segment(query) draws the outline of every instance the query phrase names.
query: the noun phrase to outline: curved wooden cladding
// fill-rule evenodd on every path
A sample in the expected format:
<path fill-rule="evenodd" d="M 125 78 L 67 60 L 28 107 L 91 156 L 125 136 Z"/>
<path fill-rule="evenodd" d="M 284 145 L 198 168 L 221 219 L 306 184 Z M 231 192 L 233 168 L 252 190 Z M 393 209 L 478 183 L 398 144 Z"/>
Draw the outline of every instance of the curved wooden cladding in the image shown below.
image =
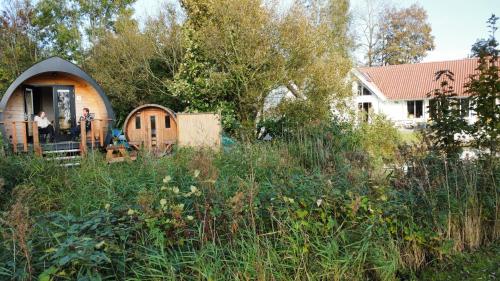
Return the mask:
<path fill-rule="evenodd" d="M 82 78 L 70 74 L 55 72 L 50 72 L 31 77 L 22 84 L 35 87 L 52 86 L 73 86 L 75 93 L 75 111 L 77 120 L 82 114 L 83 108 L 89 108 L 91 114 L 93 114 L 96 120 L 99 119 L 106 120 L 114 114 L 107 111 L 105 102 L 101 97 L 95 88 Z M 3 113 L 3 122 L 17 122 L 18 130 L 20 130 L 20 124 L 18 120 L 23 120 L 25 116 L 24 107 L 24 95 L 22 87 L 18 87 L 7 102 L 6 107 Z M 6 126 L 5 129 L 6 136 L 14 136 L 14 128 L 10 126 Z M 23 142 L 22 135 L 17 134 L 16 136 L 19 143 Z"/>
<path fill-rule="evenodd" d="M 177 121 L 174 115 L 170 112 L 161 107 L 152 105 L 134 110 L 127 118 L 124 127 L 124 133 L 129 142 L 132 144 L 143 146 L 150 150 L 154 148 L 162 150 L 167 149 L 169 146 L 177 141 Z M 169 120 L 170 125 L 168 129 L 166 123 Z M 152 121 L 153 117 L 154 119 L 154 130 Z"/>

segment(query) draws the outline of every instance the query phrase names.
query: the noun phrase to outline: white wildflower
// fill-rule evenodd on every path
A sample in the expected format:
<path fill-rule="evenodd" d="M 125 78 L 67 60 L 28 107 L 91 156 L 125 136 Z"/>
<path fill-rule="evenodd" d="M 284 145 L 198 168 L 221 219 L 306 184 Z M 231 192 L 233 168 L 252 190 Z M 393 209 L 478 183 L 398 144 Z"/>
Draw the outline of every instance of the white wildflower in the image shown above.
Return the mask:
<path fill-rule="evenodd" d="M 169 177 L 168 174 L 163 180 L 164 183 L 169 183 L 171 180 L 172 179 L 170 175 Z"/>
<path fill-rule="evenodd" d="M 323 200 L 322 199 L 318 199 L 316 202 L 316 203 L 319 208 L 322 204 Z"/>
<path fill-rule="evenodd" d="M 173 186 L 172 191 L 174 194 L 178 194 L 180 191 L 178 187 L 174 187 Z"/>
<path fill-rule="evenodd" d="M 187 218 L 187 220 L 191 221 L 195 218 L 193 216 L 189 215 L 185 218 Z"/>
<path fill-rule="evenodd" d="M 127 213 L 127 214 L 131 216 L 135 213 L 134 210 L 130 209 L 129 209 Z"/>
<path fill-rule="evenodd" d="M 167 204 L 167 200 L 165 199 L 161 199 L 160 201 L 160 205 L 163 206 L 165 206 Z"/>

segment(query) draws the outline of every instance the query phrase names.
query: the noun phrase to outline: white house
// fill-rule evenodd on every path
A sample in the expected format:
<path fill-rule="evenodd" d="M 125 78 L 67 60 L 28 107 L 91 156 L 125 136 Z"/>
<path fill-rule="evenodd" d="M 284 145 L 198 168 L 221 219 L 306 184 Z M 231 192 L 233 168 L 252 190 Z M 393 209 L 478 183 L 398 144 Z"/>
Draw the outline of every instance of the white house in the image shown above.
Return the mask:
<path fill-rule="evenodd" d="M 424 126 L 429 118 L 428 108 L 430 99 L 427 94 L 440 86 L 440 82 L 435 80 L 435 72 L 442 70 L 449 70 L 454 73 L 454 80 L 451 84 L 457 94 L 457 98 L 461 99 L 461 109 L 466 119 L 473 123 L 474 115 L 469 109 L 468 95 L 464 86 L 469 79 L 470 75 L 474 74 L 477 66 L 477 58 L 459 60 L 411 64 L 373 67 L 362 67 L 353 70 L 354 108 L 361 112 L 371 112 L 385 115 L 399 127 L 412 129 L 420 126 Z"/>

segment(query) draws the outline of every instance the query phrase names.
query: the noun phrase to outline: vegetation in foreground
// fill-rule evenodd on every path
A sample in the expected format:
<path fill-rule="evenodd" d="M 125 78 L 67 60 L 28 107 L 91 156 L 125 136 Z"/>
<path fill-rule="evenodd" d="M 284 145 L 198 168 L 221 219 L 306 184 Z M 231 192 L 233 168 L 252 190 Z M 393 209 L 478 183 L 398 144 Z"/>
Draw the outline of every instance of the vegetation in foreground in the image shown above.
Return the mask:
<path fill-rule="evenodd" d="M 156 159 L 143 154 L 136 162 L 107 165 L 99 154 L 90 155 L 78 169 L 61 169 L 48 161 L 14 156 L 0 159 L 1 195 L 1 218 L 0 279 L 25 280 L 291 280 L 405 280 L 420 279 L 427 269 L 449 263 L 458 254 L 487 246 L 498 240 L 498 192 L 500 168 L 497 161 L 446 161 L 418 146 L 402 148 L 396 155 L 380 155 L 370 149 L 360 131 L 345 124 L 311 129 L 292 138 L 271 143 L 239 144 L 223 152 L 179 150 L 169 157 Z M 391 160 L 396 168 L 377 164 L 380 157 Z"/>
<path fill-rule="evenodd" d="M 425 270 L 421 275 L 421 280 L 432 280 L 436 281 L 455 280 L 498 280 L 500 273 L 500 267 L 498 266 L 500 263 L 500 245 L 497 243 L 487 248 L 482 248 L 472 253 L 458 254 L 452 260 L 438 264 Z"/>

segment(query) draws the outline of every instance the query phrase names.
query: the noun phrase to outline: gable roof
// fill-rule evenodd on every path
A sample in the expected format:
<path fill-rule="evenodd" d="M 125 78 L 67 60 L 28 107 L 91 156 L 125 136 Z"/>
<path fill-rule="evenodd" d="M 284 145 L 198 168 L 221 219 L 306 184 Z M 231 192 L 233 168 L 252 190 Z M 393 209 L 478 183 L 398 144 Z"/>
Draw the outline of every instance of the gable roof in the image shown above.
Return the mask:
<path fill-rule="evenodd" d="M 442 70 L 449 70 L 454 73 L 454 80 L 451 84 L 458 96 L 468 96 L 464 86 L 469 79 L 469 76 L 475 73 L 475 70 L 478 65 L 477 58 L 466 59 L 447 61 L 410 64 L 397 65 L 374 67 L 366 67 L 358 68 L 358 72 L 368 81 L 372 83 L 390 100 L 400 100 L 423 99 L 427 98 L 427 93 L 439 87 L 439 82 L 435 82 L 435 72 Z"/>

